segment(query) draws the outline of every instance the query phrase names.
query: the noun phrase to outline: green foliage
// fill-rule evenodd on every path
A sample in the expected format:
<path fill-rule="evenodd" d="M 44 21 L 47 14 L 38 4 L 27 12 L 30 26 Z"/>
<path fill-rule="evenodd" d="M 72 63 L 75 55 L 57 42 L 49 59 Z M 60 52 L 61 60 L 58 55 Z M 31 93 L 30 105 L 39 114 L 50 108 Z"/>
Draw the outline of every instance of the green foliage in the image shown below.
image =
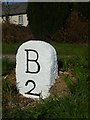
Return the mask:
<path fill-rule="evenodd" d="M 34 3 L 29 2 L 28 5 L 27 11 L 27 15 L 29 23 L 30 26 L 32 31 L 34 34 L 39 36 L 40 34 L 40 36 L 52 34 L 61 28 L 65 22 L 70 11 L 69 12 L 69 7 L 68 3 L 64 3 L 60 2 L 59 3 L 55 2 L 49 3 L 45 2 L 47 3 L 40 2 L 42 3 L 35 2 L 37 3 L 32 2 Z"/>
<path fill-rule="evenodd" d="M 83 93 L 83 90 L 87 90 L 88 86 L 87 88 L 87 81 L 86 81 L 88 77 L 88 68 L 87 70 L 88 66 L 88 60 L 86 56 L 81 57 L 83 56 L 73 56 L 75 57 L 64 59 L 66 58 L 61 59 L 62 65 L 62 67 L 58 69 L 61 69 L 63 71 L 68 71 L 68 69 L 70 69 L 74 75 L 76 79 L 76 84 L 74 83 L 73 82 L 69 76 L 70 75 L 66 75 L 64 78 L 64 80 L 67 85 L 69 89 L 72 94 L 76 94 L 76 92 L 81 93 Z M 80 92 L 81 90 L 82 92 Z"/>

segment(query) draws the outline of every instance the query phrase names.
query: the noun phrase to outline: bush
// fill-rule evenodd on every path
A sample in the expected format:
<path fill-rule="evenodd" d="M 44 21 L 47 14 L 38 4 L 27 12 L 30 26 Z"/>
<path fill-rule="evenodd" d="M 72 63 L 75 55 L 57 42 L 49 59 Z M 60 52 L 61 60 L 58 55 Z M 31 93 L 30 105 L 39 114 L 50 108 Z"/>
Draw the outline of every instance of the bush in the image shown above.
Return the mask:
<path fill-rule="evenodd" d="M 61 28 L 64 24 L 68 16 L 70 11 L 69 8 L 69 3 L 61 3 L 63 2 L 57 3 L 58 2 L 52 3 L 40 3 L 36 2 L 38 3 L 28 3 L 27 14 L 28 19 L 29 23 L 29 24 L 34 35 L 38 36 L 42 36 L 46 35 L 48 36 L 54 33 Z"/>
<path fill-rule="evenodd" d="M 14 24 L 7 23 L 9 24 L 5 23 L 3 23 L 2 26 L 2 38 L 3 42 L 9 42 L 7 43 L 13 42 L 17 42 L 15 43 L 19 42 L 23 42 L 26 41 L 30 39 L 32 39 L 32 35 L 29 27 L 21 26 Z"/>
<path fill-rule="evenodd" d="M 84 18 L 86 17 L 81 16 L 83 17 L 80 16 L 78 11 L 74 10 L 73 9 L 67 20 L 65 26 L 62 30 L 60 30 L 55 34 L 53 36 L 53 40 L 61 42 L 77 43 L 88 43 L 89 41 L 89 27 L 90 21 L 86 21 L 88 20 Z"/>

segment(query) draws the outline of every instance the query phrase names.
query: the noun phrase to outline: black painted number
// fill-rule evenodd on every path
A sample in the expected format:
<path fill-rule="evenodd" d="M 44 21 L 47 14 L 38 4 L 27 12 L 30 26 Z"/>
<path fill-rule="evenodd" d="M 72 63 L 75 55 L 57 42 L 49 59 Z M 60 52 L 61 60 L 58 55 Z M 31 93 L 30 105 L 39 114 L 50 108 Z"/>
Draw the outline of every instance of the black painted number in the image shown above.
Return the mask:
<path fill-rule="evenodd" d="M 35 89 L 36 85 L 35 82 L 32 80 L 28 80 L 25 85 L 26 87 L 28 84 L 29 83 L 33 83 L 33 88 L 32 88 L 27 92 L 25 94 L 33 95 L 38 96 L 40 97 L 41 93 L 37 94 L 38 93 L 30 93 Z"/>

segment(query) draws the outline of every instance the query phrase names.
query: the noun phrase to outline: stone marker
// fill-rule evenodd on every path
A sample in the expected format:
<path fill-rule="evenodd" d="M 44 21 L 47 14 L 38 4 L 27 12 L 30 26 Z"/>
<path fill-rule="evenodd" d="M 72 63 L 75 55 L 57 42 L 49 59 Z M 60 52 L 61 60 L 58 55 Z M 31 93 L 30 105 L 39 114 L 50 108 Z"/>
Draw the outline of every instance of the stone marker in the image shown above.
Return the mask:
<path fill-rule="evenodd" d="M 50 87 L 54 84 L 55 80 L 58 76 L 58 72 L 57 57 L 55 49 L 49 44 L 45 42 L 41 41 L 36 41 L 33 40 L 26 42 L 21 45 L 18 50 L 16 57 L 16 84 L 17 88 L 22 95 L 29 98 L 41 98 L 39 97 L 45 98 L 49 96 L 50 95 L 49 91 Z"/>

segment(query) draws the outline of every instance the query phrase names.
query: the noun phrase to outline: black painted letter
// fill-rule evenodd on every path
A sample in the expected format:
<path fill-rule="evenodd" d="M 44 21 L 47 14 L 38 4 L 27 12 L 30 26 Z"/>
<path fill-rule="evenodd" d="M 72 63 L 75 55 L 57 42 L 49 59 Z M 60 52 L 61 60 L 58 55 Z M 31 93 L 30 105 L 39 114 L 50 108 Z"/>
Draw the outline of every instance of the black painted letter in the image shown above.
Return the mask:
<path fill-rule="evenodd" d="M 30 73 L 34 74 L 39 72 L 40 70 L 40 65 L 37 61 L 39 56 L 37 51 L 35 50 L 29 49 L 25 49 L 27 57 L 27 65 L 26 73 Z M 37 63 L 37 68 L 38 66 L 37 71 L 31 72 L 33 71 L 29 71 L 29 67 L 28 66 L 29 66 L 29 62 L 35 62 L 36 65 Z M 35 60 L 30 60 L 29 58 L 29 54 L 31 50 L 32 52 L 36 53 L 37 56 Z"/>

